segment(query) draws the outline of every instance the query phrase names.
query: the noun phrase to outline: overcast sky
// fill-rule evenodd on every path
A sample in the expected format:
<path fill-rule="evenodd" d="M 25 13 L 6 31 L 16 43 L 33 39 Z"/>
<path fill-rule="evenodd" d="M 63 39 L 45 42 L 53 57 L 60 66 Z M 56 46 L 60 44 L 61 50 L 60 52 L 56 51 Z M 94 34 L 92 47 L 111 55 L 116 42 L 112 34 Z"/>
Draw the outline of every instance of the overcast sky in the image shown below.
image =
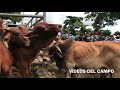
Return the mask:
<path fill-rule="evenodd" d="M 66 16 L 73 16 L 84 17 L 85 16 L 84 12 L 46 12 L 46 22 L 51 23 L 59 24 L 63 24 L 63 23 L 66 18 Z M 119 25 L 111 26 L 107 26 L 103 29 L 108 29 L 112 31 L 113 34 L 115 31 L 120 31 L 120 20 L 118 20 L 117 23 Z M 22 11 L 22 14 L 29 14 L 33 15 L 37 12 L 25 12 L 23 13 Z M 91 21 L 83 21 L 84 24 L 91 25 Z M 27 23 L 30 19 L 31 18 L 25 18 L 24 21 L 25 22 Z M 43 15 L 42 11 L 40 14 L 39 12 L 39 15 Z M 89 28 L 92 28 L 92 26 L 89 26 Z"/>

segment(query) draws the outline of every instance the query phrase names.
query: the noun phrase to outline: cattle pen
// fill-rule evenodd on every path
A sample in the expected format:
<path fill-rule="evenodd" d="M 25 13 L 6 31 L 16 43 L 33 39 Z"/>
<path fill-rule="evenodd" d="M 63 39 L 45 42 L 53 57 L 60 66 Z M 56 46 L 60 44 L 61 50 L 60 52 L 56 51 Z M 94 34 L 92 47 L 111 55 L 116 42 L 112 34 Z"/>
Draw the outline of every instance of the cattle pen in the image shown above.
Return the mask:
<path fill-rule="evenodd" d="M 16 17 L 27 17 L 31 18 L 29 22 L 28 20 L 28 23 L 26 25 L 30 30 L 32 26 L 39 22 L 43 20 L 43 22 L 46 22 L 46 12 L 43 12 L 43 15 L 39 15 L 38 16 L 39 12 L 36 12 L 35 15 L 30 15 L 18 14 L 14 14 L 4 13 L 0 13 L 0 18 L 2 16 L 7 17 L 11 17 L 9 16 Z M 36 18 L 35 23 L 32 23 L 32 22 L 35 17 L 35 20 Z"/>

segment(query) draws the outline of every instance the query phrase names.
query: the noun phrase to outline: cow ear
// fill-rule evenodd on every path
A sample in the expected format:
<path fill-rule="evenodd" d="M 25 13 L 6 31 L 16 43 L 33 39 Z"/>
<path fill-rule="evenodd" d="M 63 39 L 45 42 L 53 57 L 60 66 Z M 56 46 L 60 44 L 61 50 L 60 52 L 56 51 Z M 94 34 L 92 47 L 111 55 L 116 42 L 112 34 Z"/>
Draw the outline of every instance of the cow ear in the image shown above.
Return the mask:
<path fill-rule="evenodd" d="M 20 30 L 22 28 L 20 24 L 18 27 Z"/>
<path fill-rule="evenodd" d="M 8 29 L 5 29 L 5 32 L 12 32 Z"/>
<path fill-rule="evenodd" d="M 18 28 L 21 29 L 23 28 L 23 25 L 19 25 Z"/>

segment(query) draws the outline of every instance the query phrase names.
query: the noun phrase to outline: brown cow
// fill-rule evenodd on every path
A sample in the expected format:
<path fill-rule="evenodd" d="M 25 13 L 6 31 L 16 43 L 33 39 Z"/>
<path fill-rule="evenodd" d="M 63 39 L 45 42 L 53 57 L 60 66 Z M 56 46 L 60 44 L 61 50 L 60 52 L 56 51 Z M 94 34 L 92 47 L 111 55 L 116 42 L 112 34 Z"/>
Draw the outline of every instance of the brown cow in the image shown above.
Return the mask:
<path fill-rule="evenodd" d="M 30 62 L 32 62 L 38 51 L 39 50 L 42 48 L 44 48 L 51 44 L 52 42 L 56 37 L 59 31 L 60 33 L 61 29 L 62 26 L 58 24 L 50 24 L 42 22 L 39 22 L 41 23 L 37 23 L 34 27 L 33 30 L 34 31 L 26 35 L 29 37 L 30 41 L 31 41 L 30 46 L 26 47 L 19 47 L 19 48 L 14 46 L 15 40 L 14 42 L 13 40 L 14 44 L 13 42 L 12 45 L 9 46 L 9 48 L 14 58 L 14 63 L 20 70 L 22 76 L 25 77 L 29 77 L 30 74 L 29 69 Z M 11 44 L 11 41 L 10 39 L 9 44 Z M 20 39 L 18 38 L 17 38 L 18 40 Z M 12 48 L 14 49 L 11 49 Z"/>
<path fill-rule="evenodd" d="M 1 41 L 0 42 L 0 76 L 2 77 L 6 77 L 7 78 L 11 75 L 12 69 L 13 58 L 10 52 L 9 51 Z"/>
<path fill-rule="evenodd" d="M 120 77 L 120 59 L 119 61 L 120 57 L 120 43 L 109 41 L 90 42 L 83 42 L 75 41 L 70 39 L 68 40 L 64 43 L 57 46 L 61 49 L 59 50 L 55 47 L 52 48 L 50 52 L 50 54 L 52 54 L 51 52 L 54 52 L 54 56 L 56 53 L 57 57 L 58 55 L 59 61 L 56 60 L 56 64 L 57 62 L 59 66 L 59 68 L 65 68 L 66 70 L 66 78 L 71 77 L 71 73 L 70 75 L 69 70 L 74 68 L 91 69 L 98 69 L 102 67 L 105 67 L 109 69 L 113 69 L 114 71 L 114 73 L 112 73 L 113 78 L 116 77 L 114 78 Z"/>
<path fill-rule="evenodd" d="M 23 25 L 18 26 L 20 27 L 11 27 L 5 28 L 6 33 L 5 31 L 3 38 L 4 37 L 2 40 L 3 42 L 6 46 L 7 48 L 9 46 L 8 43 L 10 39 L 12 44 L 13 42 L 17 48 L 19 45 L 19 47 L 22 46 L 30 46 L 30 42 L 29 37 L 26 36 L 29 32 L 28 28 Z M 18 40 L 18 38 L 19 38 L 19 39 Z"/>

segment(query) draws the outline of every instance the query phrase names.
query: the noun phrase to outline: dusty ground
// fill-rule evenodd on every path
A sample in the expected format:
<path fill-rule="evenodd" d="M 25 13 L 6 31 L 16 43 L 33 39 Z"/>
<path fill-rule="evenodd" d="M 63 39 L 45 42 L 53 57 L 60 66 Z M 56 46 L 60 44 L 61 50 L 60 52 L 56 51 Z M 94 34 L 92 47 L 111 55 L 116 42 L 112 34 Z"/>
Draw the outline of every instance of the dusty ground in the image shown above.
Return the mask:
<path fill-rule="evenodd" d="M 33 71 L 33 69 L 31 70 L 31 74 L 30 78 L 65 78 L 64 72 L 62 72 L 58 71 L 58 69 L 55 65 L 55 63 L 50 64 L 48 65 L 48 69 L 46 69 L 40 66 L 35 66 Z M 12 79 L 13 78 L 21 78 L 20 73 L 19 75 L 19 70 L 17 70 L 17 69 L 13 67 Z M 78 77 L 81 78 L 94 78 L 94 75 L 92 74 L 79 74 Z"/>
<path fill-rule="evenodd" d="M 64 72 L 62 72 L 58 71 L 58 69 L 55 65 L 55 63 L 48 65 L 48 69 L 50 72 L 54 72 L 56 76 L 56 78 L 65 78 Z"/>
<path fill-rule="evenodd" d="M 35 66 L 33 71 L 33 69 L 32 68 L 31 73 L 30 79 L 31 78 L 65 78 L 64 73 L 59 71 L 58 70 L 54 63 L 53 64 L 49 64 L 48 66 L 48 70 L 45 69 L 40 66 Z M 19 72 L 19 70 L 14 67 L 13 68 L 12 78 L 21 78 L 21 76 Z M 36 73 L 37 70 L 37 75 Z"/>

